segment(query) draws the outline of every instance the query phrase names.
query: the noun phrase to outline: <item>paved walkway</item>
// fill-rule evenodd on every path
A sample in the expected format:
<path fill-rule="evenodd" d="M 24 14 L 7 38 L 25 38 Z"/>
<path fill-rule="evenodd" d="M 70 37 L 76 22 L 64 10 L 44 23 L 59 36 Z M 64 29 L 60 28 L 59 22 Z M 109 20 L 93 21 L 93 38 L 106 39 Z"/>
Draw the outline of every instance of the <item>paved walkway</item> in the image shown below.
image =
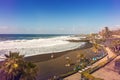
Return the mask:
<path fill-rule="evenodd" d="M 107 56 L 95 63 L 90 67 L 92 68 L 103 62 L 107 60 L 113 56 L 117 56 L 107 47 L 105 48 L 108 54 Z"/>
<path fill-rule="evenodd" d="M 79 72 L 74 74 L 70 76 L 69 76 L 63 80 L 81 80 L 81 74 Z"/>
<path fill-rule="evenodd" d="M 107 47 L 105 48 L 108 54 L 107 56 L 98 61 L 89 67 L 91 67 L 92 68 L 105 61 L 108 60 L 108 56 L 110 59 L 113 55 L 114 56 L 116 55 Z M 80 75 L 79 71 L 78 73 L 72 75 L 65 78 L 64 80 L 80 80 L 81 73 Z"/>
<path fill-rule="evenodd" d="M 120 38 L 120 35 L 111 35 L 115 38 Z"/>
<path fill-rule="evenodd" d="M 97 78 L 101 78 L 105 80 L 120 80 L 120 74 L 118 74 L 118 73 L 114 68 L 115 60 L 120 58 L 120 56 L 117 56 L 116 58 L 104 67 L 93 73 L 92 75 L 96 77 Z"/>

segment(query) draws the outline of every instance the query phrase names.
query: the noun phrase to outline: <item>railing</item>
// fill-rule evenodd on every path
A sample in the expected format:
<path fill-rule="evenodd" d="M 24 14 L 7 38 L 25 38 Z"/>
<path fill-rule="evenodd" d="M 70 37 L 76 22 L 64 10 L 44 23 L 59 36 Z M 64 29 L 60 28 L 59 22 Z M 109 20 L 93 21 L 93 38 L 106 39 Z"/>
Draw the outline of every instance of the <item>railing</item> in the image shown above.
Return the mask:
<path fill-rule="evenodd" d="M 115 55 L 110 58 L 108 59 L 110 60 L 107 60 L 98 64 L 99 65 L 92 67 L 94 68 L 90 68 L 80 73 L 83 74 L 81 76 L 81 80 L 95 80 L 93 79 L 97 80 L 96 79 L 95 77 L 91 75 L 92 73 L 98 70 L 106 65 L 113 60 L 113 59 L 117 57 L 117 55 Z M 98 80 L 104 80 L 102 79 L 97 79 Z"/>

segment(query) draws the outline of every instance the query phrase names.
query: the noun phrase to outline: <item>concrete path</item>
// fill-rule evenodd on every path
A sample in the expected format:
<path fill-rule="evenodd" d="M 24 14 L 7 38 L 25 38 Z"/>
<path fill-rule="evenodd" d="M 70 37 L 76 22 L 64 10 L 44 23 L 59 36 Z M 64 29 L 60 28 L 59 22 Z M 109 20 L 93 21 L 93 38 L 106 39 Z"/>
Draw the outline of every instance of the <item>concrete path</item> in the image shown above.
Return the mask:
<path fill-rule="evenodd" d="M 115 59 L 104 67 L 93 73 L 92 75 L 98 78 L 101 78 L 105 80 L 120 80 L 120 74 L 118 74 L 118 73 L 114 68 L 115 60 L 120 58 L 120 56 L 117 56 Z"/>
<path fill-rule="evenodd" d="M 92 68 L 103 62 L 107 60 L 113 56 L 117 56 L 107 47 L 105 48 L 108 54 L 107 56 L 93 64 L 91 67 Z"/>
<path fill-rule="evenodd" d="M 89 67 L 91 67 L 92 68 L 105 61 L 108 60 L 108 56 L 110 59 L 113 55 L 114 56 L 116 55 L 107 47 L 105 48 L 108 54 L 107 56 L 98 61 Z M 65 78 L 64 80 L 80 80 L 81 75 L 78 71 L 78 73 L 76 73 L 72 75 Z"/>
<path fill-rule="evenodd" d="M 72 75 L 64 79 L 65 80 L 81 80 L 81 75 L 78 71 L 78 73 Z"/>

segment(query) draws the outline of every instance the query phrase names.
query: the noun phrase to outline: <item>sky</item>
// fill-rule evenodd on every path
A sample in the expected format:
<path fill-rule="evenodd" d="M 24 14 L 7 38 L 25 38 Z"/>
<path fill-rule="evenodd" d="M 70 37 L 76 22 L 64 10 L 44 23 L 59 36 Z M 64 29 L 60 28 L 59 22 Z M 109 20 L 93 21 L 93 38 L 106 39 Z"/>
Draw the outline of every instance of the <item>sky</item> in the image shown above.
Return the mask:
<path fill-rule="evenodd" d="M 97 32 L 106 26 L 114 28 L 120 27 L 120 0 L 0 0 L 0 34 L 77 34 L 86 33 Z"/>

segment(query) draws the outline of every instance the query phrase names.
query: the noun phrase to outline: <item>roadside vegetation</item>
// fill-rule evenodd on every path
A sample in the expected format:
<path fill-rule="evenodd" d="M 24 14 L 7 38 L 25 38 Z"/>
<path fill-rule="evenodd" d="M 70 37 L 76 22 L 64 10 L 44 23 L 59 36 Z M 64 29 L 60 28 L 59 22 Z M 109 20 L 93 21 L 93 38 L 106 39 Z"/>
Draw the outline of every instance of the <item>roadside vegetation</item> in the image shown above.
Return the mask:
<path fill-rule="evenodd" d="M 0 79 L 3 80 L 36 80 L 37 72 L 37 66 L 31 62 L 28 62 L 24 60 L 24 55 L 20 55 L 18 52 L 9 52 L 9 54 L 5 54 L 6 59 L 1 63 L 0 70 Z"/>

